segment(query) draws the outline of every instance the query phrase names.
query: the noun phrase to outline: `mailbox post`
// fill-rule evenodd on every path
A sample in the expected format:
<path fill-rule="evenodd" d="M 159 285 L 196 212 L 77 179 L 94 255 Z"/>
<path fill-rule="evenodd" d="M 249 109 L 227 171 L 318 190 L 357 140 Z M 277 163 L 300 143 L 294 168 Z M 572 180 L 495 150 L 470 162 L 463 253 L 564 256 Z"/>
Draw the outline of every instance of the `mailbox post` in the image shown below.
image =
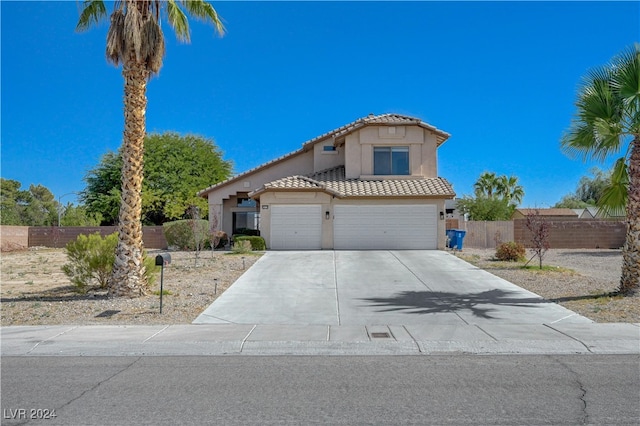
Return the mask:
<path fill-rule="evenodd" d="M 160 314 L 162 313 L 163 301 L 163 276 L 164 266 L 171 263 L 171 257 L 169 253 L 161 253 L 156 256 L 155 261 L 155 265 L 161 267 L 161 271 L 160 294 Z"/>

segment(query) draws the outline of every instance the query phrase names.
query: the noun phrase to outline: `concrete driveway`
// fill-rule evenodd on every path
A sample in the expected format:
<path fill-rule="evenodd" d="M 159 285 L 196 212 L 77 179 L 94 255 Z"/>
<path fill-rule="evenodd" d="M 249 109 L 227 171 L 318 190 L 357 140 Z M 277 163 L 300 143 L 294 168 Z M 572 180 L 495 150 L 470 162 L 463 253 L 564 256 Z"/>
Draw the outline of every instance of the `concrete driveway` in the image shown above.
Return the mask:
<path fill-rule="evenodd" d="M 469 264 L 449 253 L 440 251 L 269 251 L 259 260 L 220 297 L 197 318 L 193 323 L 224 324 L 313 325 L 454 325 L 591 323 L 592 321 L 556 304 L 547 302 L 539 296 Z"/>

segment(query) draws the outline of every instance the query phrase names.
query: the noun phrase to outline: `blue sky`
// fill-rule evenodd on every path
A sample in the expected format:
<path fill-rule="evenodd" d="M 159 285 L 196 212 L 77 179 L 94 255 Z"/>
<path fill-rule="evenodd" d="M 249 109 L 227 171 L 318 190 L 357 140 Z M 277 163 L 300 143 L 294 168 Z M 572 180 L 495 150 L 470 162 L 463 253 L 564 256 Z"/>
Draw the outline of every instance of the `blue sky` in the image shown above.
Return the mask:
<path fill-rule="evenodd" d="M 640 4 L 636 2 L 230 2 L 212 2 L 226 23 L 227 35 L 216 36 L 211 26 L 191 20 L 192 44 L 179 44 L 166 24 L 167 53 L 162 70 L 148 85 L 147 131 L 152 132 L 174 131 L 212 137 L 239 173 L 299 148 L 305 141 L 371 113 L 397 113 L 415 116 L 453 135 L 439 150 L 439 174 L 449 180 L 459 196 L 472 193 L 472 185 L 483 171 L 518 176 L 526 192 L 523 206 L 549 207 L 574 190 L 578 181 L 594 164 L 606 169 L 613 163 L 586 163 L 568 158 L 559 151 L 559 140 L 574 114 L 575 92 L 587 69 L 607 63 L 613 56 L 640 39 Z M 84 189 L 83 177 L 108 150 L 116 151 L 121 143 L 123 124 L 122 99 L 123 82 L 120 70 L 106 63 L 104 52 L 107 22 L 85 33 L 74 33 L 79 9 L 75 1 L 46 2 L 1 0 L 1 177 L 20 181 L 24 188 L 36 183 L 48 187 L 57 197 Z M 62 202 L 75 201 L 70 194 Z"/>

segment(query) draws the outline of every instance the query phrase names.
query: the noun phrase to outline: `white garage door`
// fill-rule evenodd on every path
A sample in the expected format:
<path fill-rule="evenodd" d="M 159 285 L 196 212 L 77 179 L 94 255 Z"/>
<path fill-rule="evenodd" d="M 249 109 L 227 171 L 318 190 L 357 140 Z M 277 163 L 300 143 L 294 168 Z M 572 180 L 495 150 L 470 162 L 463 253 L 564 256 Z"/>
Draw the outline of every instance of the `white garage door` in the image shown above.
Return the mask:
<path fill-rule="evenodd" d="M 437 249 L 437 214 L 435 205 L 356 205 L 358 206 L 337 205 L 334 209 L 334 249 Z"/>
<path fill-rule="evenodd" d="M 293 250 L 300 249 L 310 249 L 312 250 L 321 248 L 322 229 L 322 214 L 320 205 L 271 205 L 271 222 L 270 249 L 289 249 Z"/>

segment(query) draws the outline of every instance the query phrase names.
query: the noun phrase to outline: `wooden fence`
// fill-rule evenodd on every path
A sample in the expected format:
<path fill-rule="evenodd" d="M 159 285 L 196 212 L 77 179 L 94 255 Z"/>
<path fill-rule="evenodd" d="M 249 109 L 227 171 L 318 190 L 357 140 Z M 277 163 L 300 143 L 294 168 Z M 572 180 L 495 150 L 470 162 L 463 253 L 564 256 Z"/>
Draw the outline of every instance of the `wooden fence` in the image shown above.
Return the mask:
<path fill-rule="evenodd" d="M 459 225 L 463 225 L 458 228 L 467 231 L 464 238 L 463 246 L 477 248 L 496 248 L 498 243 L 510 241 L 514 241 L 514 227 L 512 221 L 460 221 Z"/>

